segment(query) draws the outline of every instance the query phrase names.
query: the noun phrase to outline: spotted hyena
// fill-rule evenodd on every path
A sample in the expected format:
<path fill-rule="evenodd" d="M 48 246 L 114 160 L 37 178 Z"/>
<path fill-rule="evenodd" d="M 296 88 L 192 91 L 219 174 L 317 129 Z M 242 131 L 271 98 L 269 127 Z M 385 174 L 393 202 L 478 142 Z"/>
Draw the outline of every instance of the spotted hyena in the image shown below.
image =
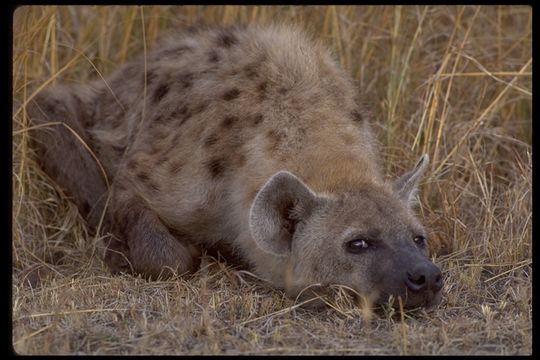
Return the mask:
<path fill-rule="evenodd" d="M 249 265 L 253 271 L 294 297 L 309 285 L 343 284 L 363 294 L 379 294 L 379 302 L 391 295 L 403 297 L 408 307 L 438 303 L 442 286 L 441 272 L 427 257 L 426 232 L 410 208 L 417 183 L 429 160 L 425 154 L 413 169 L 391 184 L 383 179 L 377 143 L 369 125 L 369 117 L 349 75 L 339 68 L 326 48 L 297 29 L 285 26 L 194 29 L 180 32 L 166 38 L 155 49 L 118 68 L 108 77 L 85 85 L 55 86 L 39 93 L 28 106 L 28 114 L 35 124 L 62 122 L 35 132 L 35 147 L 45 170 L 73 199 L 91 229 L 96 227 L 105 212 L 103 226 L 115 236 L 107 245 L 105 261 L 113 272 L 132 272 L 155 278 L 168 272 L 183 273 L 197 269 L 201 249 L 217 249 Z"/>

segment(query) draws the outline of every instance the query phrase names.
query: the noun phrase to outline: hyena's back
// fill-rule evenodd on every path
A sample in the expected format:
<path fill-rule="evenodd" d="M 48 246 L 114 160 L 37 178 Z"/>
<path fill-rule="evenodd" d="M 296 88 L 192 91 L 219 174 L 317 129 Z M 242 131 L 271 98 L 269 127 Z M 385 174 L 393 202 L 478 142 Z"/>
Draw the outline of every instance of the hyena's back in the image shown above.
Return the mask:
<path fill-rule="evenodd" d="M 301 32 L 279 27 L 215 29 L 189 31 L 172 36 L 156 49 L 123 66 L 106 79 L 72 89 L 53 88 L 39 96 L 29 113 L 36 122 L 63 121 L 71 126 L 92 148 L 103 165 L 112 184 L 112 198 L 109 206 L 114 229 L 119 238 L 137 236 L 137 230 L 152 228 L 143 245 L 128 249 L 121 243 L 111 247 L 121 252 L 131 252 L 130 262 L 144 262 L 147 268 L 155 258 L 165 266 L 178 260 L 161 260 L 168 255 L 183 258 L 183 253 L 194 253 L 189 244 L 225 242 L 232 247 L 247 221 L 245 212 L 262 184 L 276 171 L 286 169 L 302 176 L 317 191 L 344 190 L 360 182 L 382 180 L 376 164 L 372 137 L 356 101 L 355 89 L 334 63 L 324 48 L 306 39 Z M 59 134 L 41 135 L 45 143 L 58 142 L 44 159 L 45 166 L 51 168 L 53 177 L 75 200 L 80 209 L 89 205 L 101 210 L 98 200 L 106 191 L 101 173 L 86 149 L 67 130 L 58 128 Z M 171 232 L 180 242 L 171 241 Z M 60 141 L 46 137 L 57 136 Z"/>
<path fill-rule="evenodd" d="M 175 178 L 182 167 L 181 160 L 196 165 L 197 169 L 188 169 L 187 173 L 205 172 L 210 178 L 222 179 L 239 173 L 235 171 L 251 160 L 243 156 L 263 141 L 274 150 L 257 155 L 282 161 L 304 145 L 311 129 L 319 135 L 327 129 L 334 133 L 337 127 L 344 133 L 357 133 L 367 135 L 360 140 L 366 150 L 371 151 L 372 139 L 369 133 L 357 132 L 363 110 L 356 105 L 355 90 L 330 57 L 326 49 L 307 39 L 302 32 L 285 27 L 254 28 L 242 28 L 195 30 L 172 35 L 144 59 L 143 55 L 120 69 L 107 79 L 110 89 L 100 80 L 93 85 L 98 91 L 93 125 L 88 128 L 97 140 L 94 144 L 109 173 L 114 175 L 126 147 L 128 157 L 159 171 L 163 178 Z M 334 121 L 342 118 L 351 120 L 341 124 Z M 354 139 L 345 137 L 349 145 L 355 144 Z"/>

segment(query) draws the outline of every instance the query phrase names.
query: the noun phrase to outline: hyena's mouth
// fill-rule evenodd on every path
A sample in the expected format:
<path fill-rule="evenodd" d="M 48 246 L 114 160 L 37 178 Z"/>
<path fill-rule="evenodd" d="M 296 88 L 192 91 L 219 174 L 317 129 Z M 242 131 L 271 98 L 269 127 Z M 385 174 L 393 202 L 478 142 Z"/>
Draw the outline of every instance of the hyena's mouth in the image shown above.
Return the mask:
<path fill-rule="evenodd" d="M 442 290 L 440 290 L 435 292 L 427 291 L 421 294 L 414 294 L 413 296 L 409 296 L 405 304 L 405 308 L 412 308 L 419 307 L 432 308 L 437 306 L 441 302 L 442 298 Z"/>
<path fill-rule="evenodd" d="M 396 309 L 399 309 L 402 305 L 404 308 L 411 309 L 420 307 L 429 308 L 433 308 L 440 304 L 442 297 L 442 289 L 437 291 L 425 291 L 417 293 L 411 292 L 406 290 L 404 294 L 398 295 L 393 295 L 386 293 L 382 294 L 378 299 L 376 304 L 381 305 L 387 304 L 391 306 Z"/>

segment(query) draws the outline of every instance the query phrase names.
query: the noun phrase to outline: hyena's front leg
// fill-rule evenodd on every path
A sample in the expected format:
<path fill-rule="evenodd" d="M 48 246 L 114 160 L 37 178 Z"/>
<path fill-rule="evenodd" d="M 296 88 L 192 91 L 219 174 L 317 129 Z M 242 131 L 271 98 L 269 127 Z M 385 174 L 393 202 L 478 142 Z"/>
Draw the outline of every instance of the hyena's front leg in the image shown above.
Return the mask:
<path fill-rule="evenodd" d="M 174 237 L 162 222 L 157 215 L 133 189 L 128 189 L 119 177 L 113 186 L 112 198 L 110 212 L 115 236 L 108 245 L 105 257 L 105 261 L 113 273 L 124 271 L 137 273 L 149 278 L 167 277 L 175 273 L 180 274 L 193 271 L 200 265 L 200 253 L 197 247 L 188 243 L 185 239 Z"/>

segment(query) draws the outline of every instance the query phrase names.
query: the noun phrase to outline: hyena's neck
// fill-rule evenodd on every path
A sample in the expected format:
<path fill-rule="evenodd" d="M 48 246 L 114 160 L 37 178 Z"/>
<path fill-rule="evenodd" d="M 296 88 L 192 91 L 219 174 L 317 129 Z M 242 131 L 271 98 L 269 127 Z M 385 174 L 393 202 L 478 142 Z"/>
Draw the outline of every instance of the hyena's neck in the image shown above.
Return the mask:
<path fill-rule="evenodd" d="M 365 134 L 351 131 L 347 136 L 347 142 L 355 142 L 354 146 L 341 143 L 341 134 L 327 134 L 325 141 L 327 146 L 307 147 L 305 150 L 297 154 L 285 163 L 289 170 L 300 178 L 315 192 L 334 193 L 352 191 L 367 184 L 371 186 L 384 186 L 384 181 L 379 164 L 374 160 L 378 158 L 377 149 L 365 140 Z M 312 142 L 319 145 L 322 140 L 317 140 Z"/>
<path fill-rule="evenodd" d="M 298 174 L 311 189 L 319 193 L 339 193 L 353 191 L 366 185 L 373 186 L 383 186 L 383 180 L 377 168 L 370 162 L 355 158 L 345 158 L 326 153 L 318 163 L 310 162 L 305 162 L 310 165 L 297 168 L 295 174 Z"/>

